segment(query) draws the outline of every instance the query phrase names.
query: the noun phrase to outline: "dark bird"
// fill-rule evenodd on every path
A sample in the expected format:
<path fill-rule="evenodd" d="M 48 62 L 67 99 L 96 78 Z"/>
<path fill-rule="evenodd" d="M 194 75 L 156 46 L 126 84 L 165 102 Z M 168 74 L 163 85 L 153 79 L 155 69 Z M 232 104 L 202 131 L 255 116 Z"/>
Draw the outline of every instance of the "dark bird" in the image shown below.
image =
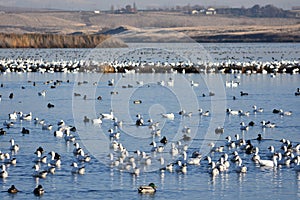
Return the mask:
<path fill-rule="evenodd" d="M 251 121 L 247 124 L 250 126 L 254 126 L 255 124 L 255 122 Z"/>
<path fill-rule="evenodd" d="M 160 144 L 161 143 L 165 145 L 166 145 L 168 141 L 166 137 L 165 136 L 160 140 Z"/>
<path fill-rule="evenodd" d="M 242 96 L 247 96 L 248 94 L 248 93 L 241 91 L 240 94 Z"/>
<path fill-rule="evenodd" d="M 261 134 L 258 134 L 257 140 L 260 141 L 263 139 Z"/>
<path fill-rule="evenodd" d="M 272 113 L 276 114 L 280 113 L 280 110 L 278 109 L 273 109 Z"/>
<path fill-rule="evenodd" d="M 21 133 L 24 134 L 29 134 L 30 133 L 29 129 L 27 129 L 24 127 L 23 126 Z"/>
<path fill-rule="evenodd" d="M 49 103 L 47 105 L 48 108 L 53 108 L 55 106 L 53 104 Z"/>
<path fill-rule="evenodd" d="M 297 88 L 297 91 L 295 92 L 295 96 L 300 96 L 300 88 Z"/>
<path fill-rule="evenodd" d="M 7 192 L 13 194 L 17 193 L 18 192 L 20 191 L 13 185 L 11 185 L 11 186 L 8 190 Z"/>
<path fill-rule="evenodd" d="M 10 92 L 9 97 L 11 100 L 14 96 L 14 94 L 12 93 L 11 94 Z"/>
<path fill-rule="evenodd" d="M 40 196 L 44 194 L 45 191 L 44 190 L 42 186 L 43 185 L 38 185 L 33 191 L 33 192 L 36 196 Z"/>

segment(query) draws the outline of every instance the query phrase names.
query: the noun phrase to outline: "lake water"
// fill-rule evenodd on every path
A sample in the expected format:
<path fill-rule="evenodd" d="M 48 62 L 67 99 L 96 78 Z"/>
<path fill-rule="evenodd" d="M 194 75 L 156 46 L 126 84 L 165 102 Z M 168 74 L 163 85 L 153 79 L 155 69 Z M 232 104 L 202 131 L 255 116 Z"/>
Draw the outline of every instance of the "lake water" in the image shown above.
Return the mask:
<path fill-rule="evenodd" d="M 263 199 L 298 199 L 300 195 L 300 174 L 293 170 L 294 165 L 271 168 L 262 168 L 251 160 L 252 155 L 245 154 L 242 150 L 225 148 L 224 152 L 228 153 L 231 159 L 233 150 L 237 150 L 248 169 L 246 174 L 235 173 L 235 164 L 231 163 L 229 170 L 213 177 L 208 172 L 207 161 L 202 160 L 200 165 L 189 165 L 187 174 L 158 170 L 181 157 L 169 155 L 170 144 L 181 139 L 183 135 L 182 130 L 184 126 L 191 128 L 190 141 L 181 141 L 188 146 L 188 157 L 196 150 L 200 151 L 204 158 L 210 151 L 209 143 L 214 142 L 216 146 L 225 145 L 226 137 L 230 135 L 235 141 L 235 133 L 246 139 L 251 139 L 253 145 L 259 147 L 261 157 L 265 159 L 269 146 L 273 145 L 279 151 L 281 144 L 280 139 L 285 138 L 290 140 L 293 145 L 300 143 L 299 131 L 300 99 L 294 94 L 300 83 L 299 75 L 280 74 L 275 77 L 260 74 L 252 75 L 241 75 L 239 80 L 233 75 L 207 74 L 105 74 L 81 73 L 72 74 L 60 73 L 49 74 L 29 73 L 20 74 L 14 73 L 0 74 L 0 82 L 4 84 L 0 91 L 2 98 L 0 105 L 0 119 L 1 125 L 13 111 L 32 112 L 34 118 L 45 119 L 46 123 L 53 124 L 53 131 L 43 130 L 41 125 L 36 125 L 34 121 L 16 120 L 13 128 L 5 129 L 8 134 L 0 136 L 0 151 L 9 152 L 11 137 L 20 147 L 20 151 L 13 155 L 17 160 L 17 165 L 7 167 L 8 177 L 0 180 L 0 199 L 34 199 L 32 191 L 38 184 L 42 184 L 46 192 L 42 198 L 49 199 L 77 198 L 82 199 L 165 199 L 169 198 L 196 199 L 204 198 L 219 199 L 257 199 L 257 195 Z M 299 44 L 222 44 L 205 44 L 204 47 L 209 53 L 210 58 L 215 61 L 235 58 L 241 61 L 248 59 L 266 61 L 273 57 L 278 59 L 299 60 Z M 132 156 L 137 148 L 152 156 L 152 164 L 148 166 L 138 163 L 141 170 L 140 176 L 135 176 L 126 171 L 110 165 L 109 153 L 118 154 L 109 148 L 110 144 L 108 129 L 113 128 L 113 121 L 104 118 L 102 126 L 83 122 L 84 116 L 93 119 L 104 113 L 109 113 L 111 108 L 118 119 L 123 121 L 123 125 L 120 129 L 121 136 L 119 140 Z M 62 119 L 69 125 L 76 126 L 77 130 L 74 134 L 81 147 L 93 157 L 90 163 L 79 163 L 85 166 L 87 172 L 83 175 L 75 175 L 71 173 L 71 163 L 76 160 L 73 154 L 74 145 L 61 138 L 54 137 L 53 133 L 57 128 L 57 122 Z M 34 152 L 41 145 L 47 153 L 53 150 L 62 156 L 62 164 L 54 175 L 48 174 L 46 179 L 32 178 Z M 83 50 L 2 50 L 0 52 L 1 57 L 18 56 L 32 56 L 38 59 L 60 60 L 64 58 L 68 60 L 84 58 L 88 53 L 84 55 Z M 161 131 L 161 136 L 166 136 L 169 141 L 163 153 L 151 154 L 151 131 L 147 126 L 135 127 L 136 114 L 141 114 L 146 122 L 150 118 L 159 123 L 158 127 Z M 158 187 L 155 195 L 140 195 L 137 191 L 139 185 L 148 184 L 153 181 Z M 240 116 L 226 115 L 225 111 L 228 107 L 235 110 L 250 111 L 250 116 Z M 11 196 L 5 191 L 13 184 L 23 192 Z M 242 121 L 246 123 L 253 121 L 257 124 L 243 132 L 239 129 Z M 291 116 L 283 116 L 271 113 L 274 108 L 292 112 Z M 276 127 L 263 129 L 259 123 L 263 120 L 276 123 Z M 237 88 L 225 88 L 225 81 L 233 80 L 241 83 Z M 209 117 L 199 116 L 198 108 L 211 111 Z M 264 108 L 264 112 L 255 114 L 251 110 L 253 105 Z M 54 83 L 44 84 L 51 80 L 62 80 L 61 84 L 52 89 L 50 87 Z M 175 113 L 174 120 L 163 118 L 160 113 Z M 178 114 L 183 109 L 192 113 L 192 117 L 184 117 Z M 215 134 L 216 127 L 224 127 L 224 134 Z M 31 134 L 25 135 L 21 134 L 22 127 L 29 129 Z M 223 153 L 212 153 L 212 158 L 216 161 Z M 265 140 L 259 142 L 255 139 L 260 132 Z M 115 86 L 108 86 L 108 80 L 115 79 Z M 46 90 L 46 97 L 37 95 L 41 90 Z M 158 160 L 162 155 L 166 163 L 162 166 Z M 248 92 L 249 96 L 240 96 L 240 91 Z M 191 87 L 191 81 L 198 82 L 199 86 Z M 167 85 L 171 77 L 175 86 Z M 134 104 L 133 100 L 141 100 L 142 104 Z M 10 92 L 14 93 L 14 99 L 8 98 Z M 54 108 L 47 108 L 48 103 L 54 104 Z M 209 92 L 214 92 L 215 96 L 209 96 Z M 189 52 L 184 48 L 184 56 Z M 97 100 L 98 95 L 102 97 L 101 101 Z M 155 141 L 159 142 L 160 138 L 156 136 Z M 161 81 L 165 81 L 165 86 L 161 85 Z M 77 92 L 82 96 L 73 96 Z M 139 85 L 137 81 L 144 81 Z"/>

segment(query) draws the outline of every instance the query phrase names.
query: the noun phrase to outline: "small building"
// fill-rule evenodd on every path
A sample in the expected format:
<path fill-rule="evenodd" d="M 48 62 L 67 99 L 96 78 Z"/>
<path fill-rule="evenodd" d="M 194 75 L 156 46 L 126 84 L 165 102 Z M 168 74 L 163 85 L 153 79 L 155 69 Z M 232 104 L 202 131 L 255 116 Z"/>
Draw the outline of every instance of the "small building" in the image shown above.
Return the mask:
<path fill-rule="evenodd" d="M 197 10 L 192 10 L 191 13 L 193 15 L 198 15 L 199 13 L 199 11 Z"/>
<path fill-rule="evenodd" d="M 213 8 L 208 8 L 205 13 L 207 15 L 215 15 L 216 14 L 216 10 Z"/>
<path fill-rule="evenodd" d="M 99 10 L 95 10 L 94 13 L 95 14 L 100 14 L 100 11 Z"/>

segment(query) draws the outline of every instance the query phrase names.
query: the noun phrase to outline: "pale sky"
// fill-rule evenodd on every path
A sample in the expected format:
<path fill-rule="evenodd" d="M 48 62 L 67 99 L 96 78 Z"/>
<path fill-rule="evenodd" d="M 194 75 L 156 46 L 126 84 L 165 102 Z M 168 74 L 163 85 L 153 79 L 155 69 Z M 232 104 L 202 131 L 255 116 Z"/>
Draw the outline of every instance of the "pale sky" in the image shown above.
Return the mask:
<path fill-rule="evenodd" d="M 251 7 L 256 4 L 262 5 L 273 4 L 274 6 L 286 9 L 291 9 L 292 6 L 300 6 L 300 0 L 0 0 L 0 5 L 4 6 L 13 7 L 40 8 L 58 9 L 69 10 L 109 10 L 113 4 L 115 9 L 121 8 L 128 4 L 133 4 L 134 1 L 138 9 L 142 9 L 152 7 L 162 7 L 164 8 L 179 5 L 188 5 L 186 4 L 194 5 L 213 6 L 221 6 L 240 7 L 242 6 L 247 7 Z"/>

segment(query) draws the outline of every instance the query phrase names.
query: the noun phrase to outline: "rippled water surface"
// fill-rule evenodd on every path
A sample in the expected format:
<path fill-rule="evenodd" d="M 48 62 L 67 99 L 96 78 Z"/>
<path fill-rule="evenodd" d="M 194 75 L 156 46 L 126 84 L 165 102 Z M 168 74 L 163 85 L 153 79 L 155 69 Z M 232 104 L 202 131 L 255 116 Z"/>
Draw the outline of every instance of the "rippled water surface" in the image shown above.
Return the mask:
<path fill-rule="evenodd" d="M 158 170 L 162 167 L 157 159 L 163 156 L 166 164 L 180 158 L 169 155 L 170 143 L 179 141 L 183 135 L 181 131 L 184 126 L 191 127 L 191 141 L 181 143 L 189 145 L 188 158 L 193 151 L 200 150 L 206 156 L 210 148 L 208 144 L 213 141 L 217 146 L 225 145 L 225 138 L 229 135 L 234 139 L 235 133 L 246 139 L 251 139 L 252 144 L 260 148 L 260 157 L 265 158 L 269 145 L 274 145 L 276 150 L 280 149 L 282 137 L 288 139 L 294 144 L 300 143 L 299 131 L 300 99 L 294 94 L 300 82 L 299 75 L 278 75 L 273 78 L 268 75 L 241 75 L 239 80 L 234 75 L 164 74 L 95 74 L 78 73 L 74 74 L 48 74 L 28 73 L 24 74 L 8 73 L 0 75 L 0 82 L 4 84 L 0 91 L 2 98 L 0 105 L 0 128 L 12 111 L 32 112 L 34 118 L 45 119 L 46 123 L 55 125 L 52 131 L 44 130 L 32 121 L 16 120 L 13 128 L 5 129 L 8 134 L 0 136 L 0 151 L 9 153 L 10 139 L 14 138 L 21 150 L 12 156 L 17 158 L 17 165 L 6 167 L 9 174 L 7 179 L 0 179 L 0 199 L 34 199 L 32 191 L 37 184 L 42 184 L 46 192 L 42 198 L 49 199 L 75 198 L 80 199 L 169 199 L 177 198 L 186 199 L 210 198 L 215 199 L 257 199 L 257 195 L 263 199 L 297 199 L 300 195 L 300 174 L 293 170 L 294 165 L 271 168 L 262 168 L 251 161 L 252 155 L 248 155 L 237 149 L 229 149 L 225 147 L 224 151 L 232 157 L 231 153 L 235 150 L 239 151 L 244 164 L 249 168 L 245 175 L 237 173 L 233 162 L 229 170 L 213 178 L 208 172 L 207 161 L 202 160 L 199 166 L 189 165 L 187 174 Z M 149 167 L 140 164 L 141 172 L 139 176 L 134 176 L 126 171 L 110 166 L 110 161 L 107 155 L 111 152 L 108 129 L 112 127 L 113 121 L 104 119 L 101 126 L 83 122 L 84 115 L 92 119 L 97 117 L 102 113 L 109 113 L 112 108 L 116 117 L 123 122 L 120 141 L 132 156 L 135 150 L 139 149 L 151 155 L 152 163 Z M 62 119 L 68 124 L 77 128 L 77 132 L 73 133 L 84 150 L 92 156 L 91 163 L 84 163 L 86 170 L 85 175 L 72 175 L 70 165 L 75 158 L 73 154 L 73 144 L 62 139 L 54 137 L 53 133 L 57 128 L 57 122 Z M 32 177 L 34 152 L 41 145 L 47 153 L 53 150 L 62 156 L 62 165 L 54 175 L 49 174 L 46 179 L 37 179 Z M 142 115 L 146 122 L 150 117 L 156 122 L 160 122 L 161 135 L 167 137 L 169 142 L 163 153 L 150 154 L 151 129 L 146 126 L 136 127 L 135 122 L 137 113 Z M 158 188 L 154 195 L 141 195 L 137 193 L 137 186 L 154 182 Z M 249 116 L 229 116 L 225 114 L 226 108 L 251 112 Z M 243 120 L 247 124 L 252 120 L 257 124 L 244 133 L 240 129 L 240 124 Z M 271 129 L 262 129 L 259 123 L 263 120 L 274 122 L 278 127 Z M 274 108 L 292 111 L 292 115 L 282 117 L 271 112 Z M 11 196 L 5 191 L 13 184 L 23 192 Z M 236 88 L 225 88 L 225 81 L 237 80 L 241 84 Z M 198 108 L 210 111 L 211 117 L 199 117 Z M 172 113 L 176 114 L 173 121 L 161 117 L 161 113 Z M 61 84 L 52 89 L 49 87 L 54 83 L 44 84 L 50 80 L 62 80 Z M 192 112 L 192 117 L 183 117 L 178 114 L 181 109 Z M 264 112 L 255 114 L 251 111 L 253 105 L 264 108 Z M 217 135 L 214 131 L 219 125 L 224 127 L 224 133 Z M 21 135 L 21 127 L 29 129 L 31 134 Z M 255 139 L 260 132 L 265 140 L 259 142 Z M 222 153 L 215 153 L 211 155 L 216 162 Z M 115 79 L 115 85 L 109 87 L 107 83 L 110 79 Z M 46 97 L 38 96 L 38 92 L 46 89 Z M 174 81 L 174 86 L 166 85 L 171 77 Z M 191 87 L 191 80 L 199 83 L 198 87 Z M 240 91 L 248 92 L 249 96 L 240 96 Z M 133 104 L 133 100 L 141 100 L 142 104 Z M 55 108 L 47 108 L 48 103 L 54 104 Z M 14 99 L 8 98 L 10 92 L 14 93 Z M 159 85 L 160 81 L 165 81 L 165 86 Z M 209 96 L 209 92 L 214 92 L 216 96 Z M 227 51 L 224 47 L 217 52 Z M 296 59 L 297 53 L 291 49 Z M 97 100 L 98 95 L 102 97 L 101 101 Z M 82 96 L 73 96 L 79 92 Z M 143 85 L 136 83 L 143 80 Z M 290 54 L 285 49 L 284 54 Z"/>

